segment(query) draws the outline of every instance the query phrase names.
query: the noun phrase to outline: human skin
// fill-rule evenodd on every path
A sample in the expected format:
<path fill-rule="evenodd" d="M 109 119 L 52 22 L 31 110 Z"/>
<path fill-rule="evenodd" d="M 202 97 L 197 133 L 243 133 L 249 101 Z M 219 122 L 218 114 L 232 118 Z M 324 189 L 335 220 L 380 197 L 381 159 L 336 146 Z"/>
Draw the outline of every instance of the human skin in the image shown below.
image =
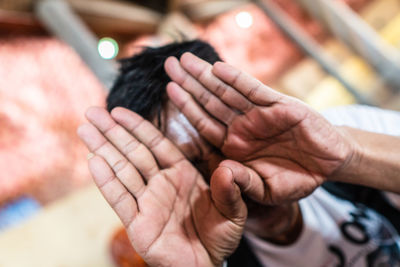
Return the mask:
<path fill-rule="evenodd" d="M 268 204 L 277 204 L 299 199 L 312 193 L 314 189 L 327 180 L 360 184 L 395 192 L 400 192 L 400 154 L 396 148 L 400 148 L 400 138 L 366 132 L 346 127 L 334 127 L 319 114 L 297 99 L 278 93 L 250 76 L 225 63 L 219 62 L 212 65 L 189 53 L 185 53 L 179 61 L 175 58 L 168 58 L 165 64 L 165 69 L 173 81 L 166 87 L 169 97 L 205 139 L 220 149 L 226 157 L 234 160 L 224 161 L 219 165 L 231 169 L 237 183 L 243 191 L 257 201 Z"/>
<path fill-rule="evenodd" d="M 217 168 L 221 162 L 225 159 L 218 150 L 204 139 L 177 108 L 173 103 L 168 100 L 164 106 L 161 118 L 162 131 L 167 138 L 179 148 L 189 161 L 193 162 L 198 170 L 202 173 L 207 182 L 212 174 Z M 248 211 L 248 219 L 245 225 L 245 229 L 260 237 L 272 243 L 283 245 L 288 245 L 292 243 L 297 239 L 301 232 L 302 218 L 299 206 L 297 202 L 293 202 L 275 206 L 270 206 L 261 204 L 248 198 L 245 200 Z M 158 121 L 154 121 L 153 124 L 159 126 Z M 221 177 L 215 177 L 216 179 Z"/>
<path fill-rule="evenodd" d="M 247 215 L 247 209 L 241 197 L 239 187 L 234 183 L 229 169 L 218 169 L 211 178 L 209 187 L 200 174 L 185 157 L 179 149 L 165 137 L 150 123 L 131 111 L 121 108 L 114 109 L 110 115 L 104 108 L 89 108 L 86 115 L 90 123 L 80 126 L 77 133 L 94 155 L 89 161 L 89 168 L 96 183 L 105 198 L 120 218 L 126 229 L 134 249 L 151 266 L 220 266 L 223 260 L 234 251 L 240 240 Z"/>
<path fill-rule="evenodd" d="M 184 265 L 217 266 L 234 251 L 242 235 L 243 227 L 264 239 L 277 244 L 286 245 L 295 241 L 300 234 L 302 222 L 300 211 L 297 203 L 273 207 L 264 206 L 257 203 L 251 203 L 249 212 L 250 220 L 245 224 L 247 209 L 240 196 L 239 187 L 233 183 L 233 178 L 229 169 L 221 169 L 215 170 L 222 159 L 219 153 L 214 153 L 210 146 L 171 102 L 167 102 L 161 116 L 163 133 L 170 139 L 161 139 L 167 144 L 159 148 L 154 148 L 154 136 L 163 136 L 149 123 L 144 121 L 137 114 L 122 108 L 114 109 L 111 116 L 103 108 L 90 108 L 86 115 L 90 123 L 79 127 L 78 134 L 95 156 L 89 160 L 89 167 L 95 181 L 102 193 L 121 219 L 127 229 L 128 234 L 135 249 L 151 266 L 156 265 L 166 266 L 170 263 L 176 266 Z M 182 201 L 189 205 L 186 217 L 192 218 L 193 224 L 188 226 L 184 217 L 172 222 L 163 220 L 166 216 L 155 216 L 151 214 L 163 214 L 162 207 L 150 204 L 142 192 L 137 199 L 138 190 L 154 192 L 152 197 L 166 195 L 177 202 Z M 173 166 L 160 170 L 174 182 L 177 192 L 185 190 L 181 188 L 192 187 L 188 193 L 189 203 L 169 190 L 164 183 L 145 184 L 147 169 L 157 168 L 153 155 L 161 166 L 163 160 L 173 160 L 175 153 L 182 157 L 185 167 Z M 187 160 L 205 162 L 202 172 L 209 176 L 212 172 L 209 188 L 205 181 Z M 162 232 L 155 236 L 160 227 L 173 224 L 176 231 L 166 235 Z M 172 215 L 182 213 L 179 204 L 168 208 Z M 185 238 L 192 240 L 198 238 L 197 242 L 186 242 Z M 145 128 L 132 125 L 146 123 Z M 178 239 L 173 247 L 170 243 L 172 239 Z M 193 247 L 190 251 L 179 246 Z M 158 222 L 154 224 L 148 223 L 150 219 Z M 195 229 L 197 235 L 186 229 Z M 148 244 L 160 244 L 155 247 Z M 197 185 L 192 185 L 195 178 Z M 170 256 L 165 256 L 166 250 Z M 188 261 L 177 260 L 183 258 Z"/>

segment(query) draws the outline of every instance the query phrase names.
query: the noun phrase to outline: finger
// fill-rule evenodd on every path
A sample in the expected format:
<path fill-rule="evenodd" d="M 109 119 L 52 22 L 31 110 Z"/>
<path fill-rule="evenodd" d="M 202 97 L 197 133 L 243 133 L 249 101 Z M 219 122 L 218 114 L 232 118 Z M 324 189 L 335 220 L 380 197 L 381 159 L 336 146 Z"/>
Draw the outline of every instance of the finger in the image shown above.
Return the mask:
<path fill-rule="evenodd" d="M 173 57 L 166 59 L 165 66 L 166 71 L 170 78 L 178 84 L 193 96 L 202 106 L 206 110 L 211 114 L 217 119 L 222 122 L 226 124 L 230 124 L 236 114 L 232 109 L 227 106 L 220 100 L 206 89 L 195 79 L 184 70 L 177 59 Z"/>
<path fill-rule="evenodd" d="M 310 171 L 306 169 L 298 163 L 287 159 L 272 157 L 262 161 L 258 160 L 245 162 L 249 167 L 254 170 L 262 176 L 266 185 L 265 187 L 268 192 L 265 199 L 265 203 L 272 205 L 278 205 L 295 201 L 305 197 L 312 193 L 317 187 L 323 183 L 324 179 L 323 175 Z"/>
<path fill-rule="evenodd" d="M 162 133 L 155 127 L 149 122 L 145 120 L 137 114 L 131 111 L 120 107 L 116 107 L 118 108 L 113 109 L 111 113 L 112 118 L 114 119 L 131 133 L 152 152 L 157 161 L 162 168 L 167 168 L 172 166 L 178 162 L 185 159 L 183 155 L 175 145 L 171 141 L 164 137 Z"/>
<path fill-rule="evenodd" d="M 254 105 L 246 99 L 242 94 L 235 90 L 215 76 L 212 72 L 212 65 L 198 57 L 188 52 L 182 55 L 180 61 L 182 66 L 190 75 L 199 80 L 201 84 L 215 95 L 225 103 L 231 107 L 244 113 L 250 110 Z"/>
<path fill-rule="evenodd" d="M 245 193 L 249 197 L 258 202 L 264 203 L 270 198 L 269 193 L 263 180 L 254 170 L 236 161 L 230 160 L 226 160 L 220 163 L 219 167 L 229 168 L 234 178 L 234 182 L 240 187 L 241 192 Z"/>
<path fill-rule="evenodd" d="M 216 207 L 219 211 L 222 214 L 230 220 L 236 223 L 236 224 L 243 225 L 247 217 L 247 209 L 245 204 L 241 196 L 241 192 L 239 186 L 235 182 L 234 177 L 232 172 L 229 168 L 223 167 L 219 167 L 213 172 L 210 183 L 211 195 Z"/>
<path fill-rule="evenodd" d="M 139 212 L 138 208 L 137 203 L 131 194 L 127 190 L 121 182 L 116 177 L 111 169 L 104 159 L 99 156 L 95 156 L 89 160 L 89 169 L 91 173 L 96 184 L 100 190 L 104 197 L 120 218 L 122 222 L 125 226 L 129 226 Z M 132 177 L 138 180 L 142 179 L 139 177 Z"/>
<path fill-rule="evenodd" d="M 213 74 L 238 91 L 242 94 L 249 100 L 255 104 L 260 105 L 270 105 L 275 103 L 279 101 L 283 96 L 283 95 L 276 91 L 270 88 L 251 76 L 233 67 L 226 63 L 218 62 L 214 64 L 212 71 Z"/>
<path fill-rule="evenodd" d="M 126 159 L 120 152 L 107 141 L 104 137 L 93 125 L 89 124 L 84 124 L 78 128 L 78 134 L 87 146 L 90 151 L 97 155 L 101 156 L 107 163 L 112 169 L 114 173 L 118 178 L 125 186 L 129 191 L 132 194 L 137 198 L 139 197 L 144 188 L 144 182 L 141 178 L 141 176 L 138 172 Z M 140 177 L 140 179 L 133 179 L 130 177 Z"/>
<path fill-rule="evenodd" d="M 199 107 L 190 94 L 183 90 L 179 85 L 174 82 L 172 82 L 167 85 L 167 94 L 171 100 L 175 105 L 185 116 L 189 121 L 196 129 L 199 133 L 203 137 L 212 144 L 217 147 L 221 147 L 226 133 L 226 127 L 220 123 L 209 116 L 203 109 Z"/>
<path fill-rule="evenodd" d="M 123 154 L 124 154 L 147 181 L 159 172 L 158 165 L 151 152 L 146 147 L 146 146 L 137 141 L 128 131 L 114 121 L 109 113 L 104 108 L 96 107 L 90 107 L 86 113 L 87 118 L 97 129 L 101 131 L 106 138 Z"/>

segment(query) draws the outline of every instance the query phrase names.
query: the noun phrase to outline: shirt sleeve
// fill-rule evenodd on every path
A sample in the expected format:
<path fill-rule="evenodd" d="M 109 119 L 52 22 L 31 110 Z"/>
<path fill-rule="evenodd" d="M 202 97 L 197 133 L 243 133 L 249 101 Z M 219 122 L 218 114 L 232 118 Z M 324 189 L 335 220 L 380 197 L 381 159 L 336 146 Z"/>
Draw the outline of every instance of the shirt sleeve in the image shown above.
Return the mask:
<path fill-rule="evenodd" d="M 374 107 L 359 105 L 350 105 L 348 106 L 341 106 L 326 110 L 321 114 L 329 121 L 335 125 L 347 126 L 373 132 L 397 136 L 400 136 L 400 112 L 391 110 L 387 110 Z"/>

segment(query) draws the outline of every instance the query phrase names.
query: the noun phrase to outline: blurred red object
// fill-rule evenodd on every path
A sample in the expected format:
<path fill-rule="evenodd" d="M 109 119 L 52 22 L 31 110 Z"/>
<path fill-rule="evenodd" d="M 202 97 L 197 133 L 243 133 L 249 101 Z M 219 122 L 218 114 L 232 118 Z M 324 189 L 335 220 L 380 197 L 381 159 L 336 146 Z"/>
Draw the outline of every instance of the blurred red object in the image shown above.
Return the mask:
<path fill-rule="evenodd" d="M 84 113 L 87 107 L 93 105 L 104 105 L 105 94 L 102 86 L 74 51 L 66 45 L 56 39 L 45 37 L 33 38 L 10 38 L 0 40 L 0 103 L 1 107 L 0 114 L 0 203 L 22 195 L 32 195 L 42 203 L 47 203 L 88 182 L 90 178 L 86 161 L 87 150 L 76 135 L 76 129 L 80 123 L 84 122 Z"/>
<path fill-rule="evenodd" d="M 125 228 L 121 227 L 121 228 L 117 230 L 111 240 L 110 247 L 111 253 L 114 260 L 118 265 L 120 267 L 144 267 L 148 266 L 140 256 L 136 252 L 132 246 L 130 242 L 127 234 Z"/>

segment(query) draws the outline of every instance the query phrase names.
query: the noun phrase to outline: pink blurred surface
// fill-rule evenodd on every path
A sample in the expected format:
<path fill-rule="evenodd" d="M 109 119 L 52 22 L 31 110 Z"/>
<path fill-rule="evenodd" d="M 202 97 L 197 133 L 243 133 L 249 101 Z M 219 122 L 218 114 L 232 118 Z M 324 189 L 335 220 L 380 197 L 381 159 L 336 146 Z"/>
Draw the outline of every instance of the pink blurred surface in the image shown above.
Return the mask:
<path fill-rule="evenodd" d="M 90 177 L 87 169 L 86 160 L 87 151 L 76 135 L 76 129 L 79 124 L 84 121 L 84 110 L 91 105 L 104 105 L 104 93 L 101 85 L 71 48 L 57 40 L 49 38 L 17 38 L 0 40 L 0 171 L 0 203 L 23 194 L 28 194 L 32 195 L 43 203 L 50 201 L 89 181 Z"/>

